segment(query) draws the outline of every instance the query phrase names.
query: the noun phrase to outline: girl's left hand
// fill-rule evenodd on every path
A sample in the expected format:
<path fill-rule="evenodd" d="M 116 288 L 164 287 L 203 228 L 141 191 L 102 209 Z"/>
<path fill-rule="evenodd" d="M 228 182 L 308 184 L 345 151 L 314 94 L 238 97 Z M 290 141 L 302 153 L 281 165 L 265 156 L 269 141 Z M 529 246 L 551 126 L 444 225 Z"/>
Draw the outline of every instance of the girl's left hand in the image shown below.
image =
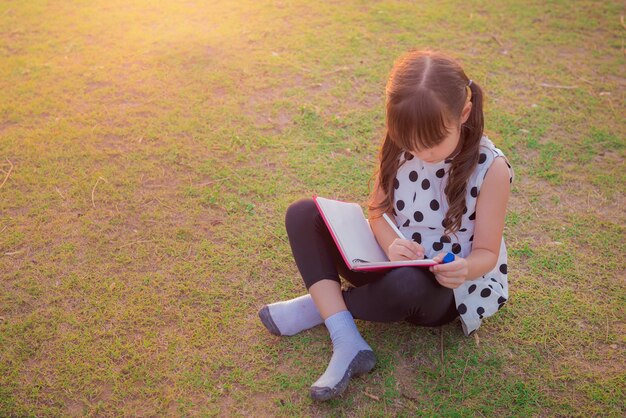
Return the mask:
<path fill-rule="evenodd" d="M 440 264 L 430 267 L 430 270 L 435 276 L 440 285 L 452 289 L 458 288 L 462 284 L 464 283 L 467 278 L 468 272 L 469 272 L 467 260 L 459 257 L 455 257 L 454 261 L 444 264 Z M 433 258 L 434 261 L 441 262 L 445 254 L 439 254 Z"/>

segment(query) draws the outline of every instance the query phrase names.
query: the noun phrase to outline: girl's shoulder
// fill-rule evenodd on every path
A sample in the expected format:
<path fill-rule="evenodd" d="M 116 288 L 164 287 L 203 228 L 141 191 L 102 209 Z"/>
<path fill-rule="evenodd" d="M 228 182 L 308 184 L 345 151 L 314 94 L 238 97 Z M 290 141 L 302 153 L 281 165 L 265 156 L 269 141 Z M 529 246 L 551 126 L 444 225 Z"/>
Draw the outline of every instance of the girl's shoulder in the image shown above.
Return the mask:
<path fill-rule="evenodd" d="M 479 150 L 479 156 L 478 165 L 476 169 L 475 176 L 481 183 L 484 179 L 490 167 L 497 158 L 502 158 L 505 162 L 509 170 L 509 174 L 510 182 L 512 182 L 514 175 L 512 167 L 504 153 L 485 135 L 481 139 Z"/>
<path fill-rule="evenodd" d="M 481 153 L 480 159 L 484 160 L 486 158 L 493 157 L 491 158 L 501 157 L 505 157 L 503 152 L 484 134 L 480 142 L 479 152 Z"/>

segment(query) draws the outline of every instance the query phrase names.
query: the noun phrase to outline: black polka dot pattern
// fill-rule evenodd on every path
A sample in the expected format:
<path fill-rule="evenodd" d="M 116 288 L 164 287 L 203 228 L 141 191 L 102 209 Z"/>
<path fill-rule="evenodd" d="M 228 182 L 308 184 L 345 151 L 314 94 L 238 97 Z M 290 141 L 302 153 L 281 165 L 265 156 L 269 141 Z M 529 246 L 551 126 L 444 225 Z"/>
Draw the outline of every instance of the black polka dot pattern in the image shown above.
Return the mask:
<path fill-rule="evenodd" d="M 473 220 L 471 221 L 475 220 L 476 216 L 476 212 L 474 212 L 469 216 L 469 220 Z"/>
<path fill-rule="evenodd" d="M 451 241 L 450 237 L 445 235 L 440 237 L 440 241 L 443 243 L 450 243 Z"/>
<path fill-rule="evenodd" d="M 482 290 L 480 294 L 482 296 L 480 297 L 486 298 L 490 296 L 491 294 L 491 290 L 488 288 L 486 288 Z"/>
<path fill-rule="evenodd" d="M 402 200 L 398 200 L 396 205 L 398 210 L 401 211 L 404 209 L 405 205 L 404 201 Z"/>
<path fill-rule="evenodd" d="M 443 248 L 443 244 L 440 242 L 434 242 L 432 246 L 433 250 L 437 251 L 441 251 Z"/>
<path fill-rule="evenodd" d="M 487 159 L 487 155 L 484 153 L 480 153 L 479 158 L 478 164 L 479 162 L 479 164 L 483 164 Z"/>
<path fill-rule="evenodd" d="M 508 270 L 507 264 L 501 264 L 499 267 L 500 272 L 503 274 L 507 274 Z"/>
<path fill-rule="evenodd" d="M 430 183 L 428 179 L 424 179 L 421 185 L 423 190 L 428 190 L 430 187 Z"/>
<path fill-rule="evenodd" d="M 407 219 L 403 225 L 403 227 L 408 227 L 410 224 L 410 220 Z"/>
<path fill-rule="evenodd" d="M 419 211 L 415 211 L 414 214 L 414 218 L 416 222 L 422 222 L 424 218 L 424 215 Z"/>
<path fill-rule="evenodd" d="M 475 198 L 478 196 L 478 188 L 474 186 L 474 188 L 473 186 L 470 192 L 471 196 Z"/>
<path fill-rule="evenodd" d="M 470 294 L 474 292 L 476 290 L 477 286 L 474 284 L 472 284 L 468 289 L 468 293 Z"/>
<path fill-rule="evenodd" d="M 457 254 L 459 254 L 460 253 L 462 248 L 460 244 L 458 243 L 454 243 L 452 246 L 451 251 L 452 249 L 452 253 Z"/>
<path fill-rule="evenodd" d="M 398 190 L 400 185 L 399 181 L 396 177 L 394 180 L 394 189 Z"/>
<path fill-rule="evenodd" d="M 430 207 L 433 211 L 437 211 L 440 207 L 440 205 L 438 201 L 434 199 L 430 201 Z"/>
<path fill-rule="evenodd" d="M 422 240 L 421 234 L 418 232 L 416 232 L 412 234 L 412 239 L 416 242 L 420 244 L 421 244 Z"/>
<path fill-rule="evenodd" d="M 466 313 L 467 312 L 467 308 L 465 304 L 462 303 L 458 305 L 457 309 L 458 313 L 462 315 Z"/>
<path fill-rule="evenodd" d="M 413 159 L 415 157 L 409 152 L 405 152 L 404 155 L 405 160 L 409 161 Z"/>
<path fill-rule="evenodd" d="M 443 178 L 445 174 L 445 170 L 442 168 L 438 170 L 437 169 L 436 176 L 436 177 L 441 178 Z"/>
<path fill-rule="evenodd" d="M 409 175 L 409 180 L 412 182 L 416 182 L 418 179 L 418 173 L 415 171 L 411 171 Z"/>

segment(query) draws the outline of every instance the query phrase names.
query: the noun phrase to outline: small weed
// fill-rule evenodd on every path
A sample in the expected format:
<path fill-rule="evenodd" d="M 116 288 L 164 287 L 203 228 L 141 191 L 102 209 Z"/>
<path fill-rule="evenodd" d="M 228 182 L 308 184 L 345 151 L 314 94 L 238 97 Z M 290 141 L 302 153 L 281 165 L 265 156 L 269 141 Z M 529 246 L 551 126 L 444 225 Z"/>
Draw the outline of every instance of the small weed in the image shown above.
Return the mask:
<path fill-rule="evenodd" d="M 509 248 L 509 253 L 511 256 L 520 257 L 524 256 L 525 257 L 532 257 L 535 253 L 531 246 L 529 242 L 525 242 L 519 247 L 517 247 Z"/>

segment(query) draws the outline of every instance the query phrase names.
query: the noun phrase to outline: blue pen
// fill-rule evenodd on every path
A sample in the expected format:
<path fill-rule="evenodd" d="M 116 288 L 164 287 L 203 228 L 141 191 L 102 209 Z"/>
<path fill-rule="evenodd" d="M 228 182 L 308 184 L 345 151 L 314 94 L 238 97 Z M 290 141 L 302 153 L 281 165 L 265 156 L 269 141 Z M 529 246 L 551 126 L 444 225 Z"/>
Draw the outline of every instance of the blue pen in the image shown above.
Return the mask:
<path fill-rule="evenodd" d="M 444 257 L 442 261 L 443 264 L 449 263 L 454 261 L 455 257 L 453 253 L 448 252 Z"/>

